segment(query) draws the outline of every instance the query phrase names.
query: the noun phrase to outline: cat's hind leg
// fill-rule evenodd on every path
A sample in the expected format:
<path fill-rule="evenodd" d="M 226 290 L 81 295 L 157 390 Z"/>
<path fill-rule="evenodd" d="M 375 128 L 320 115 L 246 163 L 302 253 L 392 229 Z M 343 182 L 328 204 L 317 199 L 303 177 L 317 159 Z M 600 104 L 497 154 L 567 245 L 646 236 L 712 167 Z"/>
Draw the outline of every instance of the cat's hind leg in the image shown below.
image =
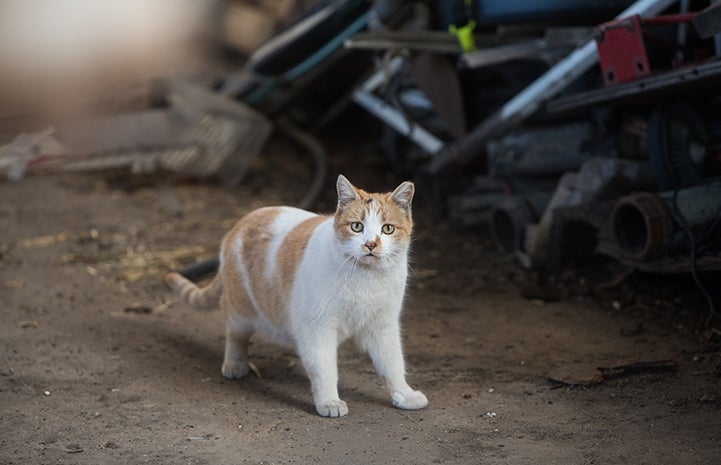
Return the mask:
<path fill-rule="evenodd" d="M 254 326 L 250 320 L 236 313 L 228 312 L 227 316 L 225 349 L 224 360 L 222 366 L 222 374 L 228 379 L 242 378 L 248 374 L 250 370 L 248 359 L 248 347 L 250 338 L 254 331 Z"/>

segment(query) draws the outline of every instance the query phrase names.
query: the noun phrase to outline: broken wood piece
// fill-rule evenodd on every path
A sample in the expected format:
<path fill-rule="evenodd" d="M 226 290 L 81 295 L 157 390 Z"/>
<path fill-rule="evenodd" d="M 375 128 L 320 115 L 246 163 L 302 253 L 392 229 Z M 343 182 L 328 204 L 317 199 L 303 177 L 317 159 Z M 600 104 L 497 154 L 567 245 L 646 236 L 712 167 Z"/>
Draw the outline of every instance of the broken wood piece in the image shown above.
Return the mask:
<path fill-rule="evenodd" d="M 248 361 L 248 365 L 251 372 L 259 379 L 263 379 L 263 378 L 259 369 L 255 363 L 250 361 Z"/>
<path fill-rule="evenodd" d="M 146 305 L 139 302 L 137 302 L 123 308 L 123 312 L 133 314 L 148 314 L 152 313 L 152 309 Z"/>
<path fill-rule="evenodd" d="M 678 363 L 672 360 L 649 361 L 621 360 L 610 369 L 615 370 L 621 370 L 627 373 L 656 372 L 670 372 L 678 370 Z M 602 371 L 606 369 L 601 368 Z"/>
<path fill-rule="evenodd" d="M 23 329 L 34 328 L 38 328 L 38 322 L 34 320 L 24 320 L 22 321 L 17 322 L 18 326 Z"/>
<path fill-rule="evenodd" d="M 622 360 L 610 367 L 598 367 L 587 364 L 570 364 L 557 367 L 548 374 L 548 379 L 553 382 L 569 385 L 576 385 L 587 386 L 601 383 L 605 380 L 611 379 L 630 374 L 648 372 L 669 372 L 676 371 L 678 367 L 677 362 L 670 360 L 650 361 Z"/>

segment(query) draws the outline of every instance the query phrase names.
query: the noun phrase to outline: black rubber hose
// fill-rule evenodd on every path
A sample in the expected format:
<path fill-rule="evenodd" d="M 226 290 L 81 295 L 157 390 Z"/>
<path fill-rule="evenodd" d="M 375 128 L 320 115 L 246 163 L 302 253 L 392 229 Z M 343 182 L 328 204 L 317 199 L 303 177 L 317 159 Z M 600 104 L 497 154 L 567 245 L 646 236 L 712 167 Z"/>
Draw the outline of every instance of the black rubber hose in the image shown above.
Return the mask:
<path fill-rule="evenodd" d="M 305 195 L 296 206 L 309 211 L 317 202 L 327 176 L 328 164 L 327 155 L 322 145 L 316 138 L 285 120 L 276 121 L 276 127 L 280 135 L 287 138 L 310 156 L 314 167 L 314 176 L 310 187 Z M 191 264 L 176 271 L 187 279 L 195 280 L 217 270 L 219 266 L 219 258 L 213 258 Z"/>
<path fill-rule="evenodd" d="M 286 137 L 303 150 L 311 157 L 314 168 L 314 176 L 311 185 L 306 194 L 297 205 L 298 208 L 306 210 L 312 209 L 317 202 L 327 176 L 328 162 L 326 153 L 321 143 L 309 133 L 298 128 L 290 123 L 286 120 L 282 119 L 277 122 L 277 126 L 281 134 Z"/>

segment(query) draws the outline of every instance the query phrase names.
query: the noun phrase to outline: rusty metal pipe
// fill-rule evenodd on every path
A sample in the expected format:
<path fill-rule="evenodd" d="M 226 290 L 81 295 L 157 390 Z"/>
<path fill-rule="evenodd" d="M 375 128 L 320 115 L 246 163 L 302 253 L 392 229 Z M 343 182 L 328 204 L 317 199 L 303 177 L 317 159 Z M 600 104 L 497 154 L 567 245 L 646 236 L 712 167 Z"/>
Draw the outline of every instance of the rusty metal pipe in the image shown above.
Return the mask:
<path fill-rule="evenodd" d="M 611 214 L 611 223 L 615 241 L 625 258 L 644 261 L 657 258 L 676 248 L 686 240 L 681 227 L 683 225 L 692 231 L 701 228 L 712 221 L 716 221 L 721 213 L 721 182 L 717 181 L 680 190 L 655 194 L 648 192 L 635 193 L 621 198 L 614 207 Z"/>
<path fill-rule="evenodd" d="M 492 240 L 499 251 L 508 254 L 525 250 L 526 234 L 526 227 L 537 222 L 541 212 L 545 209 L 550 197 L 549 193 L 541 192 L 509 196 L 494 205 L 490 213 L 490 229 Z"/>
<path fill-rule="evenodd" d="M 643 261 L 658 257 L 664 253 L 673 231 L 672 220 L 666 204 L 659 197 L 651 193 L 643 192 L 629 195 L 620 199 L 613 209 L 611 217 L 613 232 L 616 243 L 627 258 Z"/>

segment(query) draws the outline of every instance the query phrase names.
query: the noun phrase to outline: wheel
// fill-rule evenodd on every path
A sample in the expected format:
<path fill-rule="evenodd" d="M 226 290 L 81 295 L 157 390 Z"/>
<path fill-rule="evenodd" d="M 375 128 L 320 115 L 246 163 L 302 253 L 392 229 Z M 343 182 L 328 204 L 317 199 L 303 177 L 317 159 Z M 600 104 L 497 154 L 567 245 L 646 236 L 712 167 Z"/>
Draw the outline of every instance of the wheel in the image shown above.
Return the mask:
<path fill-rule="evenodd" d="M 361 19 L 371 6 L 370 2 L 366 0 L 347 0 L 345 1 L 324 1 L 315 6 L 303 17 L 270 39 L 258 48 L 249 59 L 249 65 L 254 72 L 263 76 L 280 76 L 305 62 L 309 69 L 316 64 L 311 58 L 331 45 L 333 41 L 349 27 Z M 334 50 L 343 44 L 339 43 L 330 48 Z"/>
<path fill-rule="evenodd" d="M 707 146 L 708 138 L 706 129 L 702 120 L 698 114 L 690 105 L 684 102 L 673 102 L 669 104 L 659 106 L 650 116 L 647 129 L 647 142 L 649 157 L 657 182 L 660 191 L 666 191 L 693 184 L 704 178 L 707 155 Z"/>

